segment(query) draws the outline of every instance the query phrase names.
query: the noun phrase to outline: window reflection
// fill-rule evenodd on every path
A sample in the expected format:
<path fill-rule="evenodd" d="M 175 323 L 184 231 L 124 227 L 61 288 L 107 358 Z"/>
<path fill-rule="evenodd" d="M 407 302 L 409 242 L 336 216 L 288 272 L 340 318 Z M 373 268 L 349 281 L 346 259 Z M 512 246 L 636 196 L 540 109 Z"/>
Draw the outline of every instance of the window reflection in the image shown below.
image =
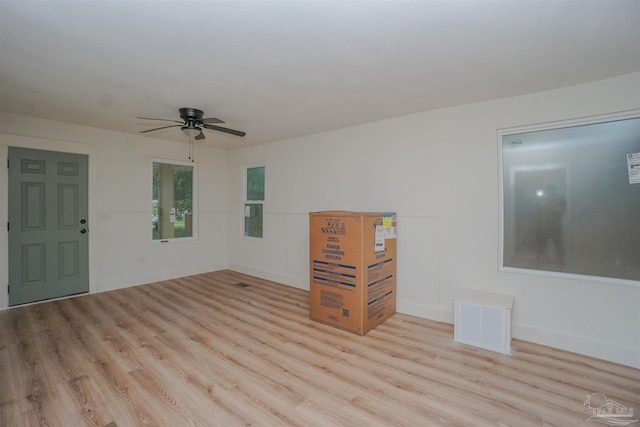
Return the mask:
<path fill-rule="evenodd" d="M 640 188 L 630 177 L 627 161 L 630 153 L 640 153 L 640 117 L 614 121 L 576 125 L 559 128 L 501 135 L 503 200 L 503 266 L 557 272 L 624 279 L 638 281 L 640 277 Z"/>

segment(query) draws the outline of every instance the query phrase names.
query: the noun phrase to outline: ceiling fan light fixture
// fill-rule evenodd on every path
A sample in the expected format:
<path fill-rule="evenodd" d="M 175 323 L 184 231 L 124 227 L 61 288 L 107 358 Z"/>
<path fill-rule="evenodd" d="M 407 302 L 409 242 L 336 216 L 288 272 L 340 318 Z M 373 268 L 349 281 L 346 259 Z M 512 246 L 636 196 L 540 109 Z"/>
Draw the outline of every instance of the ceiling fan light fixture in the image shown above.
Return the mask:
<path fill-rule="evenodd" d="M 200 134 L 201 130 L 200 128 L 193 126 L 184 126 L 180 128 L 183 132 L 183 133 L 190 137 L 195 137 Z"/>

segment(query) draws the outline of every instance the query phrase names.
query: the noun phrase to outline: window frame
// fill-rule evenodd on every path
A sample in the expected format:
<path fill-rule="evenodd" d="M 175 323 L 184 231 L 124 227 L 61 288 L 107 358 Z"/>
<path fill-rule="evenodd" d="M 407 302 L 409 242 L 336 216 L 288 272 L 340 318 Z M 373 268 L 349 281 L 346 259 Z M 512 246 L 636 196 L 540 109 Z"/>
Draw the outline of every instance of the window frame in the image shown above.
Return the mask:
<path fill-rule="evenodd" d="M 502 272 L 519 273 L 545 277 L 552 277 L 601 283 L 635 287 L 640 286 L 640 281 L 620 278 L 541 269 L 534 269 L 504 265 L 505 249 L 505 186 L 503 148 L 503 137 L 515 134 L 544 131 L 605 123 L 640 118 L 640 110 L 629 110 L 620 112 L 537 124 L 498 129 L 497 134 L 499 195 L 498 217 L 499 221 L 498 250 L 498 270 Z"/>
<path fill-rule="evenodd" d="M 264 239 L 265 232 L 264 227 L 264 220 L 265 208 L 264 210 L 266 195 L 266 166 L 262 163 L 256 164 L 243 166 L 242 170 L 243 178 L 243 200 L 241 212 L 242 216 L 241 225 L 242 223 L 242 237 L 250 239 Z M 258 168 L 264 168 L 264 190 L 263 200 L 252 200 L 248 198 L 248 170 Z M 248 205 L 262 205 L 262 236 L 252 236 L 247 234 L 246 223 L 246 209 Z"/>
<path fill-rule="evenodd" d="M 159 243 L 180 242 L 191 241 L 198 240 L 198 174 L 197 162 L 190 162 L 161 158 L 151 158 L 150 166 L 151 186 L 150 184 L 151 194 L 151 216 L 153 219 L 153 190 L 153 172 L 155 163 L 159 163 L 179 166 L 192 167 L 192 203 L 191 208 L 192 220 L 192 231 L 191 236 L 153 239 L 153 230 L 151 236 L 151 241 L 155 244 Z"/>

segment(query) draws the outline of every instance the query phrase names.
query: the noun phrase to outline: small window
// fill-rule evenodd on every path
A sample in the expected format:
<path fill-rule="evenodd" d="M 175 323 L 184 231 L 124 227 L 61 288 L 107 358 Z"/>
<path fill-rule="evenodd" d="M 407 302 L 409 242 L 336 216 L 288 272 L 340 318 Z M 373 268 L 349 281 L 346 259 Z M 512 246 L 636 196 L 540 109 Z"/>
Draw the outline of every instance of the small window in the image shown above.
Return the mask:
<path fill-rule="evenodd" d="M 245 179 L 244 228 L 244 236 L 263 238 L 263 210 L 265 195 L 265 166 L 257 167 L 246 168 Z"/>
<path fill-rule="evenodd" d="M 164 241 L 171 239 L 194 237 L 194 187 L 195 163 L 168 163 L 160 161 L 153 161 L 152 184 L 152 239 Z"/>

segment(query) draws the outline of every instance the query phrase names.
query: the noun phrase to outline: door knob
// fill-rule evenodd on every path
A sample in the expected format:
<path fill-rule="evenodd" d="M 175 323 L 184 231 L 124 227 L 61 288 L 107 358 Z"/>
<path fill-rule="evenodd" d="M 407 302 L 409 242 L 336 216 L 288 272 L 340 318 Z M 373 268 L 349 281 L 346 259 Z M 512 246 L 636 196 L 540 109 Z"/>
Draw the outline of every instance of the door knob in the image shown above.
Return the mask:
<path fill-rule="evenodd" d="M 87 231 L 87 229 L 84 229 L 84 228 L 79 231 L 83 234 L 85 234 Z"/>

